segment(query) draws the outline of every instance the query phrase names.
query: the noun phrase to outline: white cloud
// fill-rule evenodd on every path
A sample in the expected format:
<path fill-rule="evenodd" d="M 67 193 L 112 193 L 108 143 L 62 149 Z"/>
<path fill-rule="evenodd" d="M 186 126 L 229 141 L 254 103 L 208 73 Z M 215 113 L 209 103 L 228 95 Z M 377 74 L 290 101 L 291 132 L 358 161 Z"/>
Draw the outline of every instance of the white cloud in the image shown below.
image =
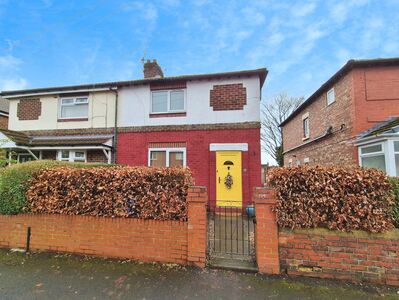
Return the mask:
<path fill-rule="evenodd" d="M 0 56 L 0 71 L 3 71 L 11 69 L 17 69 L 18 67 L 22 62 L 21 60 L 11 55 L 7 55 L 3 56 Z"/>
<path fill-rule="evenodd" d="M 304 17 L 310 14 L 314 11 L 316 7 L 316 3 L 312 2 L 308 3 L 305 3 L 301 2 L 300 4 L 293 7 L 292 10 L 291 9 L 293 15 L 297 17 Z"/>
<path fill-rule="evenodd" d="M 0 79 L 0 90 L 4 91 L 11 90 L 16 90 L 25 89 L 27 86 L 27 80 L 21 77 L 15 77 L 17 78 Z"/>
<path fill-rule="evenodd" d="M 140 16 L 144 19 L 150 21 L 156 21 L 158 17 L 158 11 L 156 6 L 151 2 L 145 2 L 135 1 L 133 2 L 127 3 L 122 6 L 123 9 L 127 11 L 134 10 L 139 12 L 139 16 Z"/>

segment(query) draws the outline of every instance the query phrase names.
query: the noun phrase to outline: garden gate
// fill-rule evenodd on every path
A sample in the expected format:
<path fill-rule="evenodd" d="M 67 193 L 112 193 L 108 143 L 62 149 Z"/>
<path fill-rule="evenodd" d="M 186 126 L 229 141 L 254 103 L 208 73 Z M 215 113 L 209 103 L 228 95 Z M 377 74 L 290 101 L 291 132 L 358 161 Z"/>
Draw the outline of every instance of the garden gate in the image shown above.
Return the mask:
<path fill-rule="evenodd" d="M 255 218 L 253 215 L 253 210 L 248 210 L 240 207 L 220 206 L 207 206 L 207 213 L 208 226 L 207 239 L 207 253 L 208 265 L 216 267 L 227 267 L 251 270 L 256 270 L 255 253 Z"/>

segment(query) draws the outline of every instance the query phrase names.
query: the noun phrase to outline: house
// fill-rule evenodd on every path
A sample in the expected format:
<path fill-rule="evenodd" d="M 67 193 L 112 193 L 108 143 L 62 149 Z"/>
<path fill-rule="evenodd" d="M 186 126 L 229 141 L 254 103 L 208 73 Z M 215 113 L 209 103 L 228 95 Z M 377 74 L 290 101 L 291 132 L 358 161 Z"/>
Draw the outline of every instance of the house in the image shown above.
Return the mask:
<path fill-rule="evenodd" d="M 284 165 L 289 166 L 307 164 L 334 165 L 360 165 L 366 167 L 374 167 L 376 163 L 369 159 L 362 159 L 360 153 L 371 150 L 362 149 L 366 131 L 379 126 L 384 126 L 385 123 L 379 124 L 399 115 L 399 58 L 389 58 L 387 59 L 350 60 L 305 101 L 281 124 L 283 137 L 284 157 Z M 385 167 L 379 166 L 385 171 L 395 164 L 394 160 L 387 160 Z"/>
<path fill-rule="evenodd" d="M 18 154 L 20 161 L 36 159 L 54 159 L 70 161 L 99 162 L 113 162 L 135 166 L 153 166 L 157 167 L 188 166 L 192 171 L 197 185 L 207 186 L 210 199 L 216 200 L 219 205 L 241 206 L 251 201 L 252 188 L 261 184 L 260 139 L 260 107 L 261 89 L 267 75 L 267 69 L 246 70 L 234 72 L 166 77 L 156 60 L 147 60 L 144 65 L 144 78 L 136 80 L 2 92 L 2 96 L 10 102 L 10 120 L 8 130 L 2 130 L 3 135 L 10 140 L 4 147 Z"/>
<path fill-rule="evenodd" d="M 3 129 L 7 129 L 8 127 L 9 109 L 8 105 L 8 101 L 4 99 L 0 96 L 0 128 Z"/>

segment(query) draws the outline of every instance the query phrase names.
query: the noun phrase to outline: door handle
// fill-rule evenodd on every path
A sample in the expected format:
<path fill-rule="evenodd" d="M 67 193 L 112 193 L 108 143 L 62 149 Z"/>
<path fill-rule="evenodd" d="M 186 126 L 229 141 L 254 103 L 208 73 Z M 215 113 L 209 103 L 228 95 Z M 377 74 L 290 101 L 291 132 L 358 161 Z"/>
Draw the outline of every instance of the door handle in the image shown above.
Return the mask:
<path fill-rule="evenodd" d="M 219 185 L 221 181 L 219 176 L 218 179 Z"/>

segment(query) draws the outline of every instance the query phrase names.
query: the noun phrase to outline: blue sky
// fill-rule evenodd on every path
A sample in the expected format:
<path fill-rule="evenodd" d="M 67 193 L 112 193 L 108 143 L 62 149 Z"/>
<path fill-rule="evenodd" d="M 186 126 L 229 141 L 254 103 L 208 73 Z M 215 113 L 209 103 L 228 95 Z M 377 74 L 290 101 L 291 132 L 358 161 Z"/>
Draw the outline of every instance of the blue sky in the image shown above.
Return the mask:
<path fill-rule="evenodd" d="M 308 96 L 324 82 L 350 58 L 399 57 L 399 0 L 344 0 L 279 1 L 275 0 L 225 1 L 200 0 L 196 1 L 170 0 L 159 1 L 151 0 L 144 1 L 100 0 L 81 1 L 31 0 L 0 0 L 0 90 L 7 90 L 142 78 L 141 57 L 157 59 L 167 76 L 228 71 L 265 67 L 270 71 L 263 90 L 263 101 L 267 100 L 277 93 L 286 92 L 293 96 Z M 270 160 L 263 152 L 263 161 Z"/>

